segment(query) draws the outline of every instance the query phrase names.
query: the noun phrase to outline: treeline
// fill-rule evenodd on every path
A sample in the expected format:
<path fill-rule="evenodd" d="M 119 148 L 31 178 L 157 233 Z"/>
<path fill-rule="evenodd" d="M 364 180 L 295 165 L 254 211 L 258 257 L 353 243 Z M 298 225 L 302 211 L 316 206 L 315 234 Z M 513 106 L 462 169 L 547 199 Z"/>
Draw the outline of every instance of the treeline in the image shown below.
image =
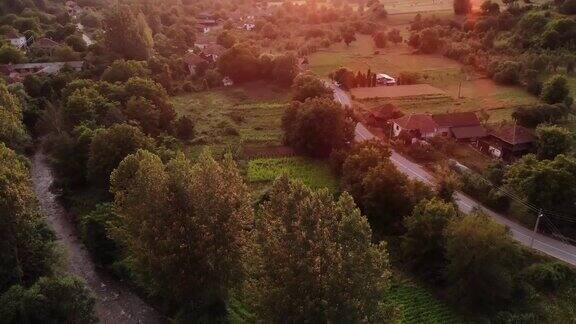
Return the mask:
<path fill-rule="evenodd" d="M 0 144 L 0 189 L 0 236 L 3 240 L 0 244 L 0 317 L 3 323 L 46 322 L 63 322 L 78 321 L 86 323 L 95 323 L 94 300 L 84 283 L 78 279 L 64 274 L 57 270 L 59 259 L 55 244 L 55 235 L 47 226 L 44 218 L 40 213 L 30 177 L 30 169 L 29 162 L 23 154 L 25 149 L 30 143 L 23 121 L 21 102 L 4 83 L 0 82 Z"/>
<path fill-rule="evenodd" d="M 533 94 L 540 95 L 547 76 L 561 72 L 572 75 L 576 61 L 576 57 L 573 53 L 576 36 L 576 21 L 572 17 L 557 14 L 573 1 L 560 1 L 555 4 L 529 5 L 520 6 L 514 0 L 502 9 L 497 3 L 488 0 L 481 5 L 481 16 L 475 20 L 467 20 L 461 23 L 451 20 L 432 17 L 426 18 L 417 17 L 411 24 L 411 33 L 409 44 L 425 53 L 440 52 L 446 56 L 460 61 L 485 72 L 498 83 L 524 86 Z"/>

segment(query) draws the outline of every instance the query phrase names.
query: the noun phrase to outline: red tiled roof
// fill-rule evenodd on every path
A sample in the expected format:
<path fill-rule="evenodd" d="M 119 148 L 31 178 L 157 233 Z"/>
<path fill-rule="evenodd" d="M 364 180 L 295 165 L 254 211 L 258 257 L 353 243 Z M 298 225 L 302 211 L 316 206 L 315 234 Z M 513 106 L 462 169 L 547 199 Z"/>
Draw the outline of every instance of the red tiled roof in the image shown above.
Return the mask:
<path fill-rule="evenodd" d="M 491 135 L 503 141 L 513 145 L 533 143 L 536 139 L 535 135 L 533 131 L 524 127 L 517 125 L 505 125 L 498 128 L 494 129 L 490 132 Z"/>
<path fill-rule="evenodd" d="M 189 65 L 196 65 L 200 63 L 205 61 L 205 59 L 194 53 L 188 52 L 183 58 L 184 62 Z"/>
<path fill-rule="evenodd" d="M 475 126 L 479 126 L 480 122 L 477 116 L 474 112 L 457 112 L 453 113 L 436 114 L 432 115 L 432 118 L 436 123 L 439 127 L 454 127 Z"/>
<path fill-rule="evenodd" d="M 392 121 L 397 124 L 405 130 L 418 130 L 422 133 L 431 133 L 435 131 L 437 127 L 436 122 L 432 119 L 431 115 L 425 114 L 410 114 L 394 120 Z"/>
<path fill-rule="evenodd" d="M 450 129 L 455 138 L 459 139 L 463 139 L 480 138 L 484 137 L 488 134 L 487 133 L 483 126 L 479 125 L 477 126 L 469 126 L 457 127 L 453 127 Z"/>

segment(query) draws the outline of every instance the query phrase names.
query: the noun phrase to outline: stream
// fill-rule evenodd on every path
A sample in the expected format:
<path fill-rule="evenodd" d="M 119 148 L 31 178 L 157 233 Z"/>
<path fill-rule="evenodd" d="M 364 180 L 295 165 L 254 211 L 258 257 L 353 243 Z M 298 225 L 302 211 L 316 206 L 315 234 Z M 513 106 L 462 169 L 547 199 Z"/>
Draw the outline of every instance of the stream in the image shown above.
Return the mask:
<path fill-rule="evenodd" d="M 32 158 L 32 164 L 31 175 L 41 211 L 50 226 L 56 234 L 58 243 L 64 248 L 67 257 L 66 264 L 68 272 L 85 280 L 96 299 L 96 314 L 101 323 L 111 324 L 122 323 L 161 323 L 166 322 L 160 314 L 135 294 L 124 284 L 99 271 L 93 261 L 88 250 L 84 246 L 78 235 L 76 228 L 63 207 L 58 201 L 57 196 L 50 190 L 54 179 L 52 171 L 47 163 L 45 155 L 38 149 Z"/>

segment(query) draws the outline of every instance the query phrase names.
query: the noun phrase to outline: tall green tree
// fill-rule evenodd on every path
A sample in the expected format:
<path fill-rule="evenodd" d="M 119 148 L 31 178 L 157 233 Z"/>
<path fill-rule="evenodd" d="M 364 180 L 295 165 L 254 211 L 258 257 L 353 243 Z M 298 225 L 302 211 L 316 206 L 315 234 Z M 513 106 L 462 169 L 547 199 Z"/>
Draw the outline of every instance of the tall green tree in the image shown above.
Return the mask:
<path fill-rule="evenodd" d="M 336 202 L 328 190 L 312 191 L 300 183 L 291 182 L 288 178 L 283 177 L 275 182 L 257 220 L 257 246 L 254 254 L 255 263 L 253 279 L 247 286 L 250 295 L 254 297 L 254 310 L 260 321 L 271 323 L 325 322 L 344 323 L 386 323 L 397 322 L 397 318 L 383 297 L 389 284 L 390 273 L 385 243 L 376 244 L 371 242 L 371 230 L 366 218 L 362 216 L 349 195 L 345 193 Z"/>
<path fill-rule="evenodd" d="M 149 28 L 144 17 L 140 12 L 136 17 L 129 6 L 121 6 L 110 10 L 107 14 L 104 21 L 105 39 L 106 45 L 111 51 L 120 55 L 126 59 L 141 60 L 146 60 L 151 57 L 153 49 L 153 39 Z"/>
<path fill-rule="evenodd" d="M 555 75 L 544 84 L 542 91 L 540 96 L 542 100 L 549 104 L 563 103 L 565 99 L 569 96 L 570 91 L 568 87 L 567 79 L 560 75 Z"/>
<path fill-rule="evenodd" d="M 27 168 L 22 157 L 18 156 L 14 151 L 8 148 L 0 142 L 0 238 L 0 294 L 13 284 L 29 285 L 41 276 L 50 273 L 54 255 L 53 250 L 53 233 L 49 231 L 38 212 L 36 197 L 33 191 Z"/>
<path fill-rule="evenodd" d="M 4 143 L 9 147 L 13 149 L 20 150 L 28 143 L 29 138 L 22 120 L 23 116 L 22 108 L 18 98 L 10 93 L 4 82 L 0 81 L 0 142 Z"/>
<path fill-rule="evenodd" d="M 514 287 L 513 274 L 518 270 L 514 268 L 518 261 L 518 250 L 505 227 L 492 221 L 488 216 L 476 213 L 453 219 L 446 228 L 446 247 L 445 245 L 447 263 L 446 270 L 446 280 L 451 283 L 449 291 L 452 298 L 476 309 L 489 308 L 510 300 Z"/>
<path fill-rule="evenodd" d="M 92 139 L 90 144 L 88 164 L 87 163 L 88 176 L 92 183 L 107 187 L 112 172 L 126 156 L 132 154 L 141 149 L 153 150 L 154 146 L 154 140 L 146 135 L 137 127 L 125 124 L 118 124 L 109 128 L 97 130 Z"/>
<path fill-rule="evenodd" d="M 330 98 L 313 98 L 307 100 L 303 103 L 295 101 L 291 105 L 286 111 L 282 119 L 282 126 L 285 133 L 285 142 L 293 147 L 298 151 L 304 154 L 315 157 L 328 157 L 333 150 L 343 148 L 353 139 L 354 127 L 354 122 L 347 114 L 340 104 L 336 103 Z"/>
<path fill-rule="evenodd" d="M 560 211 L 564 212 L 568 214 L 572 214 L 576 200 L 576 187 L 572 185 L 576 180 L 576 158 L 564 155 L 558 155 L 554 160 L 538 160 L 535 155 L 530 154 L 525 156 L 508 168 L 505 177 L 505 184 L 520 194 L 520 196 L 532 204 L 545 210 Z"/>
<path fill-rule="evenodd" d="M 253 219 L 249 193 L 234 162 L 228 157 L 221 163 L 216 162 L 209 154 L 204 153 L 195 165 L 181 155 L 164 165 L 158 156 L 142 149 L 122 161 L 112 175 L 111 191 L 115 198 L 114 202 L 119 221 L 112 226 L 112 234 L 122 245 L 125 255 L 133 266 L 133 270 L 144 287 L 153 294 L 160 296 L 173 305 L 192 308 L 191 312 L 201 312 L 203 308 L 220 304 L 227 299 L 228 291 L 242 280 L 244 272 L 243 259 L 250 232 L 250 224 Z"/>
<path fill-rule="evenodd" d="M 557 155 L 569 152 L 573 144 L 573 135 L 568 129 L 554 125 L 541 125 L 536 129 L 537 143 L 537 154 L 540 159 L 554 159 Z"/>
<path fill-rule="evenodd" d="M 445 240 L 444 232 L 449 222 L 457 216 L 457 212 L 453 204 L 444 202 L 436 198 L 429 200 L 424 200 L 417 204 L 411 214 L 404 218 L 404 226 L 406 230 L 405 234 L 402 236 L 401 247 L 403 258 L 413 270 L 429 278 L 438 279 L 442 277 L 442 270 L 445 264 L 444 252 Z"/>
<path fill-rule="evenodd" d="M 301 74 L 296 77 L 292 86 L 294 93 L 293 100 L 303 102 L 309 98 L 331 98 L 333 95 L 333 91 L 324 84 L 324 82 L 317 77 L 313 75 L 309 74 Z"/>
<path fill-rule="evenodd" d="M 3 323 L 11 324 L 24 323 L 85 323 L 90 324 L 99 322 L 94 311 L 95 300 L 86 286 L 83 281 L 77 278 L 68 276 L 60 276 L 58 277 L 42 277 L 28 289 L 20 285 L 16 285 L 12 287 L 4 294 L 0 296 L 0 317 Z"/>

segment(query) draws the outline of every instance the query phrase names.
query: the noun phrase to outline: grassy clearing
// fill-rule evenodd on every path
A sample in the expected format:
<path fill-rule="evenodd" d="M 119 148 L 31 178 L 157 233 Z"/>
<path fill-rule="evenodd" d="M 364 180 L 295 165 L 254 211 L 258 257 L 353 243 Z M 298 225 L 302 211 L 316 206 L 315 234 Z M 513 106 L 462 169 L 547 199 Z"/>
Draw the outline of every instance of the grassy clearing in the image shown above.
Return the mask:
<path fill-rule="evenodd" d="M 287 103 L 290 99 L 291 93 L 289 89 L 283 89 L 261 83 L 252 83 L 244 86 L 214 90 L 177 96 L 172 98 L 172 102 L 178 115 L 191 117 L 196 123 L 196 138 L 188 149 L 193 156 L 205 146 L 209 146 L 216 151 L 233 146 L 243 144 L 256 146 L 277 145 L 281 143 L 282 136 L 281 125 L 281 119 Z"/>
<path fill-rule="evenodd" d="M 450 308 L 445 305 L 425 289 L 407 281 L 399 281 L 393 283 L 386 297 L 402 309 L 403 317 L 402 323 L 408 324 L 415 323 L 440 323 L 444 324 L 457 323 L 461 323 L 457 315 Z"/>
<path fill-rule="evenodd" d="M 326 188 L 333 192 L 338 192 L 338 180 L 332 173 L 329 167 L 325 161 L 312 159 L 303 157 L 288 157 L 284 158 L 267 158 L 255 159 L 248 162 L 247 173 L 247 178 L 250 183 L 269 183 L 273 181 L 280 175 L 285 174 L 292 178 L 300 180 L 306 185 L 314 189 Z"/>

